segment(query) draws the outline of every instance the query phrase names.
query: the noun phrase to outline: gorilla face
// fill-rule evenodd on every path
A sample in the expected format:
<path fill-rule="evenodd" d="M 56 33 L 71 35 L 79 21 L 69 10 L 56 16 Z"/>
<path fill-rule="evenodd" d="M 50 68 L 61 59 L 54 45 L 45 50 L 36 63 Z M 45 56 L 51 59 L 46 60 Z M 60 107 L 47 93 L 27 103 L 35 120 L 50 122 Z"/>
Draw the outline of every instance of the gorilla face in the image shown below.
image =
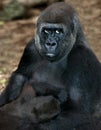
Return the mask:
<path fill-rule="evenodd" d="M 40 41 L 44 44 L 42 44 L 44 51 L 44 52 L 47 57 L 52 57 L 50 58 L 57 56 L 59 52 L 59 47 L 61 42 L 64 41 L 64 37 L 65 33 L 64 28 L 63 29 L 62 25 L 48 24 L 44 25 L 41 26 L 40 35 Z"/>
<path fill-rule="evenodd" d="M 68 29 L 65 25 L 61 24 L 47 23 L 42 23 L 41 25 L 40 23 L 39 29 L 38 27 L 36 38 L 35 43 L 40 54 L 45 57 L 49 60 L 52 61 L 60 59 L 64 56 L 66 55 L 67 56 L 71 49 L 74 43 L 73 41 L 73 37 L 72 30 L 71 31 L 70 26 Z"/>
<path fill-rule="evenodd" d="M 51 24 L 47 23 L 45 24 L 41 24 L 41 26 L 39 32 L 39 37 L 42 50 L 43 55 L 47 57 L 47 58 L 51 60 L 56 59 L 56 57 L 59 57 L 59 54 L 60 56 L 63 50 L 61 50 L 62 46 L 66 45 L 64 44 L 66 32 L 65 34 L 65 26 L 60 24 Z"/>

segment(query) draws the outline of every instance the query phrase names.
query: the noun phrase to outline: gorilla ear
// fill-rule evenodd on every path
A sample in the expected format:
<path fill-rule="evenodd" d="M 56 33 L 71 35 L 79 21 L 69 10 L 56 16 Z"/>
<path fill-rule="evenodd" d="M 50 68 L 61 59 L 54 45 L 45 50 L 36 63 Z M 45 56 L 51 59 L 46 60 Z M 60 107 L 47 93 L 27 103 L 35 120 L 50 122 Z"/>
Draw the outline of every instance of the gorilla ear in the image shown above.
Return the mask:
<path fill-rule="evenodd" d="M 76 37 L 78 30 L 78 22 L 79 22 L 78 18 L 76 14 L 75 13 L 73 17 L 73 21 L 72 25 L 73 23 L 72 28 L 73 36 Z"/>
<path fill-rule="evenodd" d="M 73 45 L 76 41 L 77 34 L 78 32 L 78 27 L 79 29 L 78 24 L 79 26 L 78 22 L 79 24 L 79 20 L 76 14 L 74 14 L 72 20 L 71 31 L 72 29 L 71 37 Z"/>

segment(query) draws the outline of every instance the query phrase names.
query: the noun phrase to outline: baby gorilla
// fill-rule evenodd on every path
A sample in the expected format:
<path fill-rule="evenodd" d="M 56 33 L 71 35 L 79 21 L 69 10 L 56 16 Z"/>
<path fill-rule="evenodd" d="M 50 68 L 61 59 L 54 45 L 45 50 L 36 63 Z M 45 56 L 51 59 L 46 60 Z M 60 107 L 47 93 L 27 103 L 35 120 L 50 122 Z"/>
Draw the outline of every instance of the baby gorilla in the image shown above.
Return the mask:
<path fill-rule="evenodd" d="M 97 120 L 94 118 L 89 114 L 87 114 L 75 111 L 60 112 L 59 102 L 54 98 L 51 96 L 43 96 L 35 97 L 35 92 L 32 87 L 27 84 L 23 87 L 23 88 L 22 92 L 19 97 L 19 98 L 4 106 L 0 108 L 0 130 L 75 130 L 73 129 L 78 130 L 101 130 L 100 120 Z"/>

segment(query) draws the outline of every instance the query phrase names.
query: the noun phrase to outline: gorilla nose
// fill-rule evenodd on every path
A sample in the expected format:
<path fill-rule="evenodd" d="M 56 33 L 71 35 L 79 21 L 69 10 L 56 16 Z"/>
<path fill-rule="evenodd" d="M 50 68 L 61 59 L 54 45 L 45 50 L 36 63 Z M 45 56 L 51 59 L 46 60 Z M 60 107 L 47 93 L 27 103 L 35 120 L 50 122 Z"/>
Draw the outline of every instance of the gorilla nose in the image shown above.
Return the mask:
<path fill-rule="evenodd" d="M 45 45 L 47 49 L 55 49 L 57 47 L 57 43 L 55 42 L 47 42 Z"/>
<path fill-rule="evenodd" d="M 56 43 L 54 42 L 49 42 L 45 44 L 48 46 L 56 46 Z"/>

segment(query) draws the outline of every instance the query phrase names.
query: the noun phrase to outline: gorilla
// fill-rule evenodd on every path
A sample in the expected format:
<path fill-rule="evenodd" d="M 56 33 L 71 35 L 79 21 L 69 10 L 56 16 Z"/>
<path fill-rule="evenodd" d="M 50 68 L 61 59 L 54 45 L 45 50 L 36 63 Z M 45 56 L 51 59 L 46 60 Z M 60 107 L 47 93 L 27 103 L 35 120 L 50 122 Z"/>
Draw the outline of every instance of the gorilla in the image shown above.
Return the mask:
<path fill-rule="evenodd" d="M 101 98 L 101 64 L 96 57 L 89 46 L 84 34 L 83 30 L 76 12 L 71 6 L 63 2 L 59 2 L 51 5 L 42 12 L 39 17 L 36 26 L 36 32 L 35 37 L 28 44 L 25 49 L 17 69 L 13 72 L 8 83 L 8 84 L 3 92 L 0 96 L 0 106 L 10 102 L 15 99 L 19 96 L 25 83 L 30 84 L 35 90 L 37 95 L 52 95 L 60 101 L 61 103 L 66 105 L 66 109 L 75 109 L 85 112 L 90 113 L 94 113 L 96 110 Z"/>

